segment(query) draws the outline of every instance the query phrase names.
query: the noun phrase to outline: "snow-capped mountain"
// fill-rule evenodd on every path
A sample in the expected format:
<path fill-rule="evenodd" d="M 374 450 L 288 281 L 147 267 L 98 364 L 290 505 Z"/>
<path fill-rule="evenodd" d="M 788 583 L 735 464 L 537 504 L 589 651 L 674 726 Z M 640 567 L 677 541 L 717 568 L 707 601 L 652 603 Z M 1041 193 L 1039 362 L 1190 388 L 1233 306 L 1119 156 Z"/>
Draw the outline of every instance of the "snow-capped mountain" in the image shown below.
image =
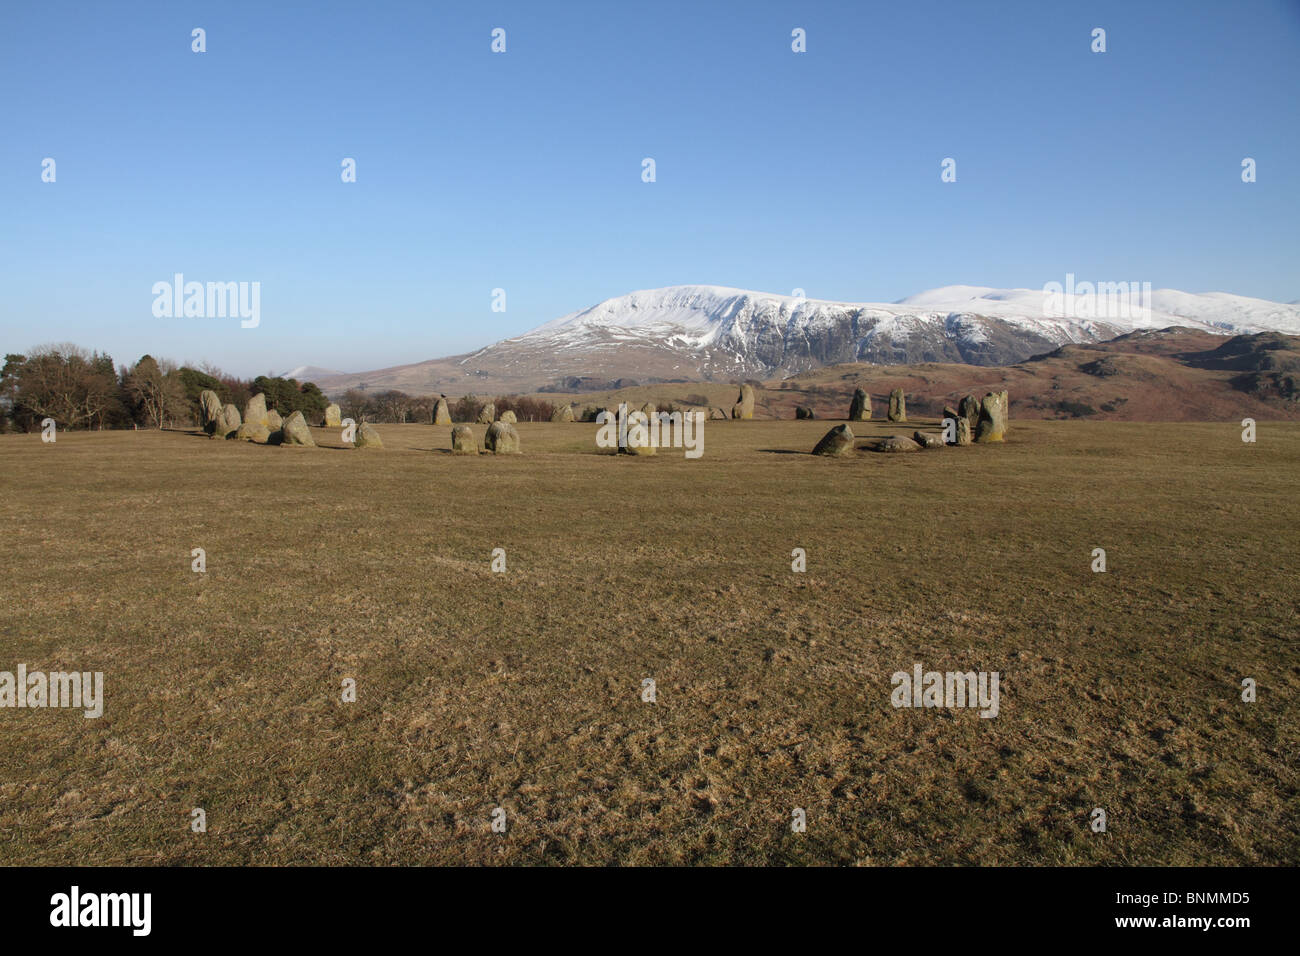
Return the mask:
<path fill-rule="evenodd" d="M 721 380 L 780 377 L 835 363 L 914 364 L 924 362 L 955 362 L 976 365 L 1009 365 L 1067 344 L 1103 341 L 1133 330 L 1183 326 L 1225 334 L 1271 330 L 1300 334 L 1300 307 L 1223 293 L 1194 294 L 1162 289 L 1135 295 L 1080 284 L 1053 294 L 1039 290 L 951 286 L 925 292 L 894 303 L 844 303 L 710 286 L 679 286 L 629 293 L 562 317 L 521 335 L 464 355 L 369 373 L 325 378 L 317 382 L 334 393 L 346 387 L 397 388 L 412 391 L 529 390 L 558 385 L 577 377 L 606 380 Z"/>

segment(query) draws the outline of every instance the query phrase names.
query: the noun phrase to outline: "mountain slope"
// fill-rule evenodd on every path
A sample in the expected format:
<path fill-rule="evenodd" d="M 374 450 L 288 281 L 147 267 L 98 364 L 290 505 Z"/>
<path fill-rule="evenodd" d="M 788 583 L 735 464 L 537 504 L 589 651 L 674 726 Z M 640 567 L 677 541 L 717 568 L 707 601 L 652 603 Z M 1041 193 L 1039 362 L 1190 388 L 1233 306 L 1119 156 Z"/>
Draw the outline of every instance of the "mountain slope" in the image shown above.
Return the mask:
<path fill-rule="evenodd" d="M 1134 312 L 1079 296 L 1050 299 L 1042 290 L 949 286 L 888 304 L 829 302 L 712 286 L 677 286 L 630 293 L 562 317 L 526 333 L 468 354 L 364 373 L 322 376 L 316 383 L 333 395 L 354 387 L 457 394 L 581 388 L 583 378 L 602 384 L 614 381 L 727 381 L 740 378 L 771 379 L 848 361 L 890 365 L 941 362 L 983 366 L 1007 366 L 1069 343 L 1101 342 L 1134 330 L 1179 326 L 1219 333 L 1263 331 L 1300 332 L 1300 307 L 1221 293 L 1199 295 L 1170 290 L 1154 290 L 1147 310 Z"/>

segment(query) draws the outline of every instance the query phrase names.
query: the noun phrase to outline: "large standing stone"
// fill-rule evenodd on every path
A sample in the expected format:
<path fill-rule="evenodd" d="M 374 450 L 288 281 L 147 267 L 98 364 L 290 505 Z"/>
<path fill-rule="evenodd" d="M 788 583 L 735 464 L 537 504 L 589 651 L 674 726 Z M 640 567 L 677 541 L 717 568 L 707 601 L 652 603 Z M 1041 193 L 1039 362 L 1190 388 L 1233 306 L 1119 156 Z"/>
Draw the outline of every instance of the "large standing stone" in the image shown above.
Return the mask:
<path fill-rule="evenodd" d="M 200 403 L 201 423 L 204 431 L 210 435 L 214 434 L 217 424 L 223 413 L 223 407 L 216 393 L 211 390 L 203 390 L 200 395 Z"/>
<path fill-rule="evenodd" d="M 741 384 L 737 402 L 733 406 L 731 414 L 732 419 L 745 420 L 752 419 L 755 405 L 755 397 L 753 387 L 747 384 Z"/>
<path fill-rule="evenodd" d="M 488 428 L 485 438 L 485 448 L 494 454 L 520 454 L 520 447 L 519 436 L 511 423 L 500 421 L 492 423 Z"/>
<path fill-rule="evenodd" d="M 972 395 L 968 395 L 960 401 L 958 408 L 959 414 L 966 418 L 972 431 L 976 428 L 979 416 L 980 403 Z"/>
<path fill-rule="evenodd" d="M 851 403 L 848 417 L 850 421 L 866 421 L 871 419 L 871 405 L 868 393 L 860 387 L 855 389 Z"/>
<path fill-rule="evenodd" d="M 551 417 L 552 423 L 573 422 L 575 418 L 572 404 L 566 404 L 555 409 Z"/>
<path fill-rule="evenodd" d="M 324 427 L 341 427 L 341 412 L 340 407 L 336 404 L 332 403 L 326 406 L 324 414 Z"/>
<path fill-rule="evenodd" d="M 215 438 L 225 438 L 236 432 L 242 423 L 239 411 L 233 403 L 227 403 L 222 409 L 211 435 Z"/>
<path fill-rule="evenodd" d="M 796 419 L 805 420 L 812 420 L 816 417 L 812 407 L 802 405 L 796 407 Z"/>
<path fill-rule="evenodd" d="M 451 418 L 448 405 L 445 396 L 441 396 L 436 403 L 433 415 L 433 425 L 447 425 L 451 424 Z"/>
<path fill-rule="evenodd" d="M 281 429 L 283 425 L 283 420 L 278 411 L 272 408 L 267 411 L 267 428 L 272 431 L 277 431 Z"/>
<path fill-rule="evenodd" d="M 482 408 L 477 417 L 476 421 L 480 424 L 490 425 L 496 420 L 496 408 L 494 403 L 489 402 Z"/>
<path fill-rule="evenodd" d="M 256 423 L 244 422 L 238 428 L 235 434 L 236 439 L 248 441 L 260 444 L 266 444 L 270 437 L 270 430 L 264 425 Z"/>
<path fill-rule="evenodd" d="M 246 424 L 269 426 L 266 399 L 264 393 L 258 393 L 250 398 L 246 404 L 242 421 Z"/>
<path fill-rule="evenodd" d="M 378 432 L 370 423 L 363 422 L 356 427 L 354 447 L 359 448 L 383 448 L 383 444 Z"/>
<path fill-rule="evenodd" d="M 892 390 L 889 397 L 888 420 L 892 422 L 906 422 L 906 409 L 905 396 L 902 388 Z"/>
<path fill-rule="evenodd" d="M 813 450 L 811 454 L 832 457 L 844 456 L 852 452 L 854 447 L 854 435 L 848 425 L 844 424 L 834 427 L 820 440 Z"/>
<path fill-rule="evenodd" d="M 1002 415 L 1002 421 L 1004 434 L 1009 428 L 1009 398 L 1007 390 L 1004 390 L 999 393 Z"/>
<path fill-rule="evenodd" d="M 627 443 L 619 446 L 618 453 L 640 456 L 654 456 L 657 451 L 656 447 L 651 443 L 647 417 L 644 411 L 633 411 L 628 415 L 627 436 Z"/>
<path fill-rule="evenodd" d="M 517 417 L 515 412 L 511 410 L 506 410 L 501 413 L 498 419 L 500 421 L 509 424 L 517 424 Z"/>
<path fill-rule="evenodd" d="M 452 453 L 458 455 L 477 455 L 479 451 L 473 431 L 469 425 L 462 424 L 454 426 L 451 431 Z"/>
<path fill-rule="evenodd" d="M 974 440 L 978 443 L 994 443 L 1003 441 L 1006 424 L 1006 419 L 1002 395 L 989 392 L 981 402 L 980 414 Z"/>
<path fill-rule="evenodd" d="M 281 430 L 282 439 L 280 444 L 289 445 L 314 446 L 315 443 L 301 411 L 294 411 L 283 423 Z"/>
<path fill-rule="evenodd" d="M 972 429 L 969 421 L 966 417 L 962 416 L 956 419 L 955 439 L 954 444 L 960 446 L 967 446 L 972 444 Z"/>

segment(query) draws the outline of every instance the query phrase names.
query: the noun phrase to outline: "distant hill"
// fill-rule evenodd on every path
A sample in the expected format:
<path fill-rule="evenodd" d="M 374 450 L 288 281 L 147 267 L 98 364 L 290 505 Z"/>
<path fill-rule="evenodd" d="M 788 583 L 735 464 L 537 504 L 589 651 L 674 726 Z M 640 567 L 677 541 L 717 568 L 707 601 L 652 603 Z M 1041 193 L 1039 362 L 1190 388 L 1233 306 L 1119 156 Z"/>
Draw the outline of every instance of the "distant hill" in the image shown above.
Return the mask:
<path fill-rule="evenodd" d="M 858 362 L 887 366 L 946 363 L 985 367 L 1009 366 L 1068 344 L 1089 345 L 1134 332 L 1175 326 L 1223 334 L 1266 331 L 1300 334 L 1300 307 L 1223 293 L 1192 294 L 1173 290 L 1154 290 L 1144 311 L 1117 318 L 1114 308 L 1098 309 L 1079 297 L 1054 304 L 1041 290 L 949 286 L 887 304 L 841 303 L 710 286 L 677 286 L 622 295 L 471 353 L 361 373 L 334 373 L 321 369 L 297 369 L 335 397 L 350 388 L 397 389 L 413 394 L 445 393 L 450 395 L 583 390 L 609 383 L 726 382 L 742 378 L 769 379 L 815 371 L 827 366 Z M 1088 317 L 1102 311 L 1110 318 Z"/>
<path fill-rule="evenodd" d="M 1224 337 L 1201 331 L 1173 328 L 1127 333 L 1106 342 L 1067 345 L 1007 367 L 986 368 L 954 364 L 926 363 L 894 368 L 857 364 L 829 367 L 770 384 L 764 391 L 765 412 L 782 418 L 793 417 L 796 405 L 810 404 L 820 417 L 844 416 L 854 387 L 866 387 L 878 408 L 893 388 L 903 387 L 911 414 L 939 416 L 943 406 L 969 393 L 979 397 L 989 390 L 1008 390 L 1013 418 L 1080 418 L 1141 421 L 1238 421 L 1244 417 L 1267 419 L 1300 419 L 1300 336 L 1265 333 Z"/>

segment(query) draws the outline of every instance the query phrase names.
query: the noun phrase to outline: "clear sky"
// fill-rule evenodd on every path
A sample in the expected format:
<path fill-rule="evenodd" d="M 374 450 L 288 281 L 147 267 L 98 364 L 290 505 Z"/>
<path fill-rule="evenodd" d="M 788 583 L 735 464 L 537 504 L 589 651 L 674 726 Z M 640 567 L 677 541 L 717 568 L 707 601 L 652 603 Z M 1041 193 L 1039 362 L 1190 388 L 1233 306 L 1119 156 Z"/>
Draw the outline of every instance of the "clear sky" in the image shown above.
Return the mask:
<path fill-rule="evenodd" d="M 685 3 L 370 3 L 12 3 L 0 6 L 0 351 L 69 340 L 131 362 L 145 352 L 251 375 L 307 364 L 357 371 L 467 351 L 620 293 L 675 284 L 725 285 L 844 301 L 886 301 L 947 284 L 1037 288 L 1066 276 L 1293 301 L 1300 297 L 1300 1 L 1127 2 Z M 228 318 L 155 318 L 151 288 L 179 271 L 189 280 L 261 282 L 261 325 L 251 330 Z M 1241 182 L 1242 158 L 1257 160 L 1257 183 Z M 1091 52 L 1093 27 L 1106 29 L 1107 53 Z M 940 182 L 943 158 L 956 159 L 956 183 Z M 343 158 L 356 159 L 357 183 L 341 182 Z M 791 52 L 793 28 L 806 30 L 807 53 Z M 490 51 L 494 27 L 506 29 L 506 53 Z M 193 27 L 206 30 L 206 53 L 191 52 Z M 655 159 L 657 182 L 642 182 L 642 158 Z M 41 182 L 43 158 L 56 160 L 56 182 Z M 506 289 L 506 312 L 491 311 L 493 288 Z"/>

